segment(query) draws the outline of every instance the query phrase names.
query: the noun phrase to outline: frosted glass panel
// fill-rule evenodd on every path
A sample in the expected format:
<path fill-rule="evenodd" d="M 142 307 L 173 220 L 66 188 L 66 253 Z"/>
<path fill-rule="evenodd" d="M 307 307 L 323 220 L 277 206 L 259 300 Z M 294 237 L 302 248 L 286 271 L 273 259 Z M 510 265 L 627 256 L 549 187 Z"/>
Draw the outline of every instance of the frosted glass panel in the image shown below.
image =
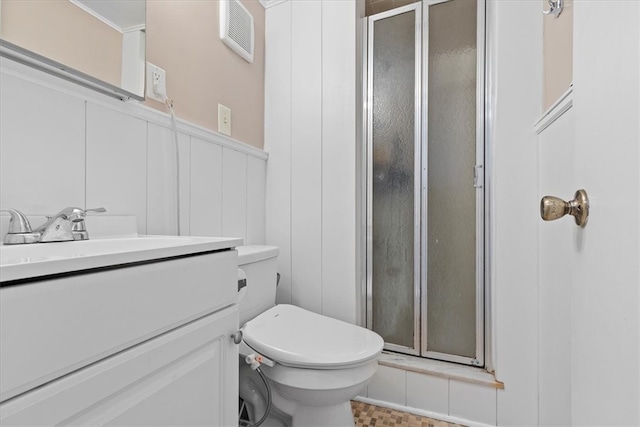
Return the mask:
<path fill-rule="evenodd" d="M 476 1 L 453 0 L 429 6 L 428 81 L 428 174 L 427 261 L 427 350 L 475 358 L 476 340 L 476 191 L 473 186 L 474 176 L 473 169 L 476 157 Z"/>
<path fill-rule="evenodd" d="M 414 239 L 415 109 L 415 10 L 374 22 L 373 41 L 372 147 L 373 151 L 372 180 L 372 306 L 373 330 L 380 334 L 385 342 L 414 348 Z"/>

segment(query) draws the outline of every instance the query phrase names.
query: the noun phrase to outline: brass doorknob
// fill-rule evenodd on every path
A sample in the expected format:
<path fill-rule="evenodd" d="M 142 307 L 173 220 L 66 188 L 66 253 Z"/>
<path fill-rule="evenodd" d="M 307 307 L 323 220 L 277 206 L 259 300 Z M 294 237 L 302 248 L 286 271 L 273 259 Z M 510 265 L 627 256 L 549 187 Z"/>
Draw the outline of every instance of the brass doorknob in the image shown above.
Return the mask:
<path fill-rule="evenodd" d="M 575 221 L 578 226 L 584 227 L 587 223 L 589 212 L 589 203 L 586 191 L 582 189 L 576 192 L 573 200 L 566 202 L 558 197 L 550 196 L 546 196 L 541 199 L 540 210 L 540 214 L 543 220 L 550 221 L 558 219 L 568 214 L 574 216 Z"/>

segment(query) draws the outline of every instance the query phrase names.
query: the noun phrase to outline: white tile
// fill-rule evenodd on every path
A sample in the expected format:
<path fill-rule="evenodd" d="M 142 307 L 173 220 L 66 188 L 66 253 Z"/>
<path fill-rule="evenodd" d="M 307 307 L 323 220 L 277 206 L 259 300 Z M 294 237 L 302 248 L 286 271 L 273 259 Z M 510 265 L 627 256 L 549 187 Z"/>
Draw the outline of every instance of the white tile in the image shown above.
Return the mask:
<path fill-rule="evenodd" d="M 200 140 L 192 137 L 191 144 L 191 168 L 190 231 L 192 236 L 209 236 L 213 237 L 222 236 L 222 148 L 218 145 Z"/>
<path fill-rule="evenodd" d="M 352 54 L 356 49 L 356 32 L 354 28 L 356 8 L 354 2 L 324 2 L 322 6 L 322 146 L 322 291 L 322 304 L 323 314 L 352 323 L 356 322 L 356 210 L 355 198 L 356 159 L 355 155 L 356 115 L 356 56 Z"/>
<path fill-rule="evenodd" d="M 497 414 L 497 397 L 496 388 L 492 387 L 483 386 L 471 383 L 450 380 L 449 389 L 449 415 L 485 424 L 496 425 L 497 421 L 496 412 Z"/>
<path fill-rule="evenodd" d="M 240 237 L 246 240 L 247 222 L 247 155 L 227 148 L 223 148 L 222 157 L 222 169 L 223 173 L 222 184 L 222 236 L 227 237 Z"/>
<path fill-rule="evenodd" d="M 265 57 L 265 81 L 269 82 L 265 87 L 265 149 L 269 154 L 266 172 L 266 181 L 265 238 L 267 244 L 279 246 L 278 267 L 281 278 L 276 297 L 277 303 L 291 303 L 291 197 L 291 73 L 291 43 L 292 39 L 291 28 L 291 2 L 286 2 L 265 11 L 268 24 L 265 29 L 265 45 L 270 54 Z"/>
<path fill-rule="evenodd" d="M 138 119 L 92 103 L 87 103 L 87 207 L 105 207 L 109 215 L 136 215 L 140 234 L 146 233 L 146 202 L 147 122 Z"/>
<path fill-rule="evenodd" d="M 449 414 L 449 379 L 430 375 L 407 371 L 407 406 L 443 414 Z"/>
<path fill-rule="evenodd" d="M 292 275 L 292 299 L 294 304 L 315 312 L 322 312 L 322 148 L 321 133 L 322 100 L 321 1 L 304 1 L 292 3 L 292 75 L 291 172 L 291 245 Z"/>
<path fill-rule="evenodd" d="M 0 208 L 16 208 L 26 214 L 46 215 L 54 214 L 68 206 L 85 207 L 85 104 L 83 100 L 27 82 L 12 76 L 3 74 L 0 78 Z"/>
<path fill-rule="evenodd" d="M 247 233 L 246 244 L 251 245 L 257 244 L 261 245 L 265 243 L 265 189 L 266 167 L 266 161 L 248 155 L 247 172 Z"/>
<path fill-rule="evenodd" d="M 378 369 L 368 386 L 368 397 L 372 399 L 393 403 L 406 406 L 406 371 L 385 366 L 378 366 Z"/>
<path fill-rule="evenodd" d="M 177 173 L 175 139 L 173 130 L 149 122 L 147 141 L 147 234 L 178 235 L 177 218 L 177 195 L 176 191 Z M 183 134 L 179 134 L 180 184 L 180 235 L 189 235 L 189 222 L 190 164 L 190 136 Z"/>

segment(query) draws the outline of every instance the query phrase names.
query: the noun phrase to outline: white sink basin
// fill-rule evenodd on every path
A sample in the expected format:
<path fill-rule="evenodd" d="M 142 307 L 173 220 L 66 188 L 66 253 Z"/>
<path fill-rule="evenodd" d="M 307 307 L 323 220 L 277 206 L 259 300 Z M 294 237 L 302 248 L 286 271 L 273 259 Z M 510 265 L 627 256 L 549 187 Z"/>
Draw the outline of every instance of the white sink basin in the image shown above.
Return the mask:
<path fill-rule="evenodd" d="M 0 283 L 79 271 L 167 258 L 227 249 L 242 245 L 242 239 L 236 238 L 192 237 L 182 236 L 139 236 L 119 238 L 103 238 L 83 241 L 16 245 L 0 245 Z"/>

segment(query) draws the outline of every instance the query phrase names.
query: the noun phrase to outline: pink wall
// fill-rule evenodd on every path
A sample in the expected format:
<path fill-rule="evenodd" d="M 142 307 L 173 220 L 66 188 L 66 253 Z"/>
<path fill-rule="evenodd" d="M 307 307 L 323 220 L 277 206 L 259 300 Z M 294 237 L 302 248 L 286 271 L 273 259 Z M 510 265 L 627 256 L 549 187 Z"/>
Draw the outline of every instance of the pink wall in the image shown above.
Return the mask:
<path fill-rule="evenodd" d="M 146 47 L 148 61 L 167 71 L 167 94 L 174 102 L 174 109 L 179 118 L 214 131 L 218 130 L 217 113 L 219 103 L 232 109 L 232 138 L 261 149 L 264 144 L 264 54 L 265 10 L 258 0 L 240 0 L 254 17 L 255 27 L 254 63 L 248 63 L 223 44 L 219 37 L 219 2 L 196 0 L 149 0 L 147 5 Z M 2 0 L 2 38 L 120 87 L 122 35 L 67 1 L 35 0 Z M 162 111 L 166 111 L 164 104 L 148 99 L 144 104 Z"/>
<path fill-rule="evenodd" d="M 217 132 L 217 112 L 219 103 L 232 109 L 232 138 L 259 148 L 263 148 L 264 138 L 264 44 L 265 12 L 263 6 L 256 0 L 241 0 L 255 19 L 255 50 L 253 63 L 248 63 L 223 44 L 219 37 L 219 2 L 194 0 L 147 1 L 147 61 L 167 71 L 167 94 L 174 102 L 174 108 L 178 117 Z M 167 108 L 159 102 L 147 100 L 146 105 L 163 111 Z"/>

